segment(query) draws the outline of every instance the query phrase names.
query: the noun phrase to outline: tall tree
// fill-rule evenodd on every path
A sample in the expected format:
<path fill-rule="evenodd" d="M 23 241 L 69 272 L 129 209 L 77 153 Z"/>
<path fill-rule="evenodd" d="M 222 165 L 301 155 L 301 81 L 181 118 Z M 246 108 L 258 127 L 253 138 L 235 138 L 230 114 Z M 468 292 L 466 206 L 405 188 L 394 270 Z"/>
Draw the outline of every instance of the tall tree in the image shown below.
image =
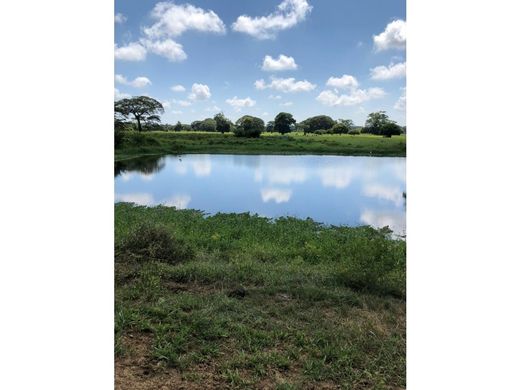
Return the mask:
<path fill-rule="evenodd" d="M 217 131 L 223 134 L 223 133 L 231 131 L 231 127 L 232 123 L 229 119 L 226 118 L 222 112 L 216 114 L 213 119 L 216 121 L 216 131 Z"/>
<path fill-rule="evenodd" d="M 275 118 L 274 125 L 274 131 L 282 134 L 289 133 L 291 130 L 291 126 L 296 124 L 296 120 L 293 118 L 292 114 L 284 112 L 280 112 Z"/>
<path fill-rule="evenodd" d="M 385 111 L 374 112 L 369 114 L 365 123 L 364 132 L 372 134 L 381 135 L 385 125 L 392 122 L 389 118 Z"/>
<path fill-rule="evenodd" d="M 142 132 L 142 127 L 141 122 L 146 123 L 153 123 L 160 122 L 160 118 L 159 115 L 164 113 L 164 108 L 160 102 L 152 98 L 145 96 L 139 96 L 116 101 L 114 104 L 114 111 L 127 119 L 131 114 L 137 122 L 139 132 Z"/>

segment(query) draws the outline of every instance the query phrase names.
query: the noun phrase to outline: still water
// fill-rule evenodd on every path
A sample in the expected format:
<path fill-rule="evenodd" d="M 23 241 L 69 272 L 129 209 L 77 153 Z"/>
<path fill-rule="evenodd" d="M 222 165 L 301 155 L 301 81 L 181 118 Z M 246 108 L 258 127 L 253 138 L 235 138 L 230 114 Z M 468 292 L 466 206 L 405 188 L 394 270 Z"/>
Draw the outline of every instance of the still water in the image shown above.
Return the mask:
<path fill-rule="evenodd" d="M 115 165 L 115 202 L 129 202 L 149 206 L 160 204 L 180 208 L 198 209 L 211 214 L 219 212 L 249 212 L 268 217 L 291 216 L 313 219 L 327 224 L 356 226 L 369 225 L 376 227 L 389 226 L 397 235 L 405 234 L 406 183 L 405 178 L 406 159 L 393 157 L 308 156 L 256 155 L 211 155 L 189 154 L 180 156 L 150 157 L 129 160 Z"/>

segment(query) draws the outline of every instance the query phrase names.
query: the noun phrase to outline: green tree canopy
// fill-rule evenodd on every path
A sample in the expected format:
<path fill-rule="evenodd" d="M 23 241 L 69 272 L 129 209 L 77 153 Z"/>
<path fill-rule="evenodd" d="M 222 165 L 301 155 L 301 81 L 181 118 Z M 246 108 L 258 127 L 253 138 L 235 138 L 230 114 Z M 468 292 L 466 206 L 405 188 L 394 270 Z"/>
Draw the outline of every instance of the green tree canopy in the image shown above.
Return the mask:
<path fill-rule="evenodd" d="M 385 111 L 374 112 L 369 114 L 365 123 L 364 132 L 367 133 L 379 135 L 383 135 L 383 129 L 387 124 L 391 123 L 395 124 L 395 122 L 390 120 L 388 116 Z"/>
<path fill-rule="evenodd" d="M 132 115 L 137 122 L 139 132 L 142 132 L 142 127 L 141 122 L 148 124 L 152 124 L 160 122 L 160 118 L 159 115 L 164 113 L 164 108 L 160 102 L 152 98 L 145 96 L 138 96 L 119 100 L 114 103 L 114 112 L 126 118 Z"/>
<path fill-rule="evenodd" d="M 319 115 L 317 116 L 311 117 L 301 122 L 301 124 L 308 126 L 308 132 L 314 132 L 318 130 L 327 130 L 332 128 L 336 122 L 330 117 L 325 115 Z"/>
<path fill-rule="evenodd" d="M 216 114 L 213 119 L 215 120 L 216 124 L 216 131 L 217 131 L 223 134 L 223 133 L 231 131 L 232 123 L 228 118 L 227 119 L 221 111 L 220 113 Z"/>
<path fill-rule="evenodd" d="M 246 115 L 236 120 L 236 125 L 234 131 L 235 135 L 239 137 L 248 137 L 255 138 L 259 137 L 262 131 L 264 131 L 264 121 L 260 118 Z"/>
<path fill-rule="evenodd" d="M 274 131 L 283 134 L 287 133 L 291 131 L 291 127 L 295 125 L 297 121 L 293 118 L 292 114 L 284 112 L 280 112 L 275 118 L 274 125 Z"/>

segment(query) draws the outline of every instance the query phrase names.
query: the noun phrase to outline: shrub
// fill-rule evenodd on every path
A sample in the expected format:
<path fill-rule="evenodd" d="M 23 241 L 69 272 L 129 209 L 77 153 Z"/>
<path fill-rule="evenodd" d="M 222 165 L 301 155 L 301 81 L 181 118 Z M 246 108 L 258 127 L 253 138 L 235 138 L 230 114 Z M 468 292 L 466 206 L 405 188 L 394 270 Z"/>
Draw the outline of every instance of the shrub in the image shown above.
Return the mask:
<path fill-rule="evenodd" d="M 246 115 L 236 120 L 236 126 L 233 131 L 237 137 L 246 137 L 255 138 L 260 137 L 261 132 L 264 131 L 264 121 L 260 118 Z"/>
<path fill-rule="evenodd" d="M 327 130 L 333 127 L 336 122 L 330 117 L 325 115 L 316 116 L 306 119 L 300 123 L 308 126 L 308 132 L 315 132 L 319 130 Z"/>
<path fill-rule="evenodd" d="M 345 271 L 340 274 L 341 281 L 347 286 L 354 289 L 394 295 L 400 297 L 405 297 L 405 244 L 403 241 L 389 239 L 388 234 L 382 230 L 380 231 L 367 227 L 365 236 L 353 241 L 346 247 L 346 256 Z"/>
<path fill-rule="evenodd" d="M 345 124 L 341 123 L 336 123 L 332 128 L 332 133 L 337 134 L 347 134 L 349 130 L 349 129 Z"/>
<path fill-rule="evenodd" d="M 353 135 L 357 135 L 361 134 L 361 129 L 357 128 L 354 128 L 350 130 L 349 129 L 348 134 Z"/>
<path fill-rule="evenodd" d="M 124 131 L 120 129 L 116 128 L 114 131 L 114 147 L 117 148 L 122 145 L 122 144 L 124 140 Z"/>
<path fill-rule="evenodd" d="M 174 236 L 163 226 L 150 224 L 141 224 L 125 238 L 118 248 L 117 252 L 127 258 L 131 258 L 142 261 L 157 261 L 174 264 L 193 258 L 194 254 L 193 248 L 183 240 Z"/>

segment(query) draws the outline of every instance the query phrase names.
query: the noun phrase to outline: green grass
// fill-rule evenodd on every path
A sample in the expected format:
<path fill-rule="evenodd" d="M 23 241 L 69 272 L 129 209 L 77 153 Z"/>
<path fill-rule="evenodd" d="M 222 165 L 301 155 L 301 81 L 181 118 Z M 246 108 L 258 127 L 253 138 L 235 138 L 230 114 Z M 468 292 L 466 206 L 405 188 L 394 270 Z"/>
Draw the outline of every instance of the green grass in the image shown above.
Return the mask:
<path fill-rule="evenodd" d="M 116 161 L 142 155 L 188 153 L 224 153 L 247 154 L 320 154 L 343 155 L 384 156 L 406 156 L 406 135 L 385 138 L 380 136 L 366 135 L 303 135 L 303 133 L 293 133 L 283 136 L 277 133 L 263 133 L 261 137 L 257 139 L 235 137 L 232 133 L 223 134 L 217 133 L 183 132 L 152 132 L 140 133 L 130 132 L 125 134 L 123 144 L 115 150 Z"/>
<path fill-rule="evenodd" d="M 356 228 L 324 226 L 309 220 L 282 218 L 275 221 L 247 214 L 219 214 L 209 217 L 193 210 L 179 210 L 162 206 L 150 208 L 120 203 L 115 205 L 115 241 L 116 247 L 115 280 L 116 381 L 122 381 L 133 372 L 144 388 L 156 388 L 158 382 L 203 388 L 265 388 L 288 389 L 335 387 L 351 389 L 405 388 L 405 241 L 391 239 L 388 232 L 365 227 Z M 173 245 L 182 247 L 175 257 L 164 262 L 155 260 L 157 241 L 163 243 L 169 234 Z M 147 238 L 135 242 L 135 235 L 145 231 Z M 142 370 L 151 371 L 144 380 Z"/>

